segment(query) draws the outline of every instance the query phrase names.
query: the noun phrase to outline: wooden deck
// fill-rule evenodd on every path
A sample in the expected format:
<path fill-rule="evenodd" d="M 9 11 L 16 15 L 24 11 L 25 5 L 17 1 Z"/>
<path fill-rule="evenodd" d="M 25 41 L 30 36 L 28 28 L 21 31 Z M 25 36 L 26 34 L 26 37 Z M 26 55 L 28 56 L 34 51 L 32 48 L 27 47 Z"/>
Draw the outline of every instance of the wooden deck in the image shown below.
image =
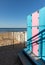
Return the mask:
<path fill-rule="evenodd" d="M 19 58 L 22 63 L 22 65 L 33 65 L 31 63 L 27 58 L 22 51 L 18 54 L 18 56 Z"/>
<path fill-rule="evenodd" d="M 12 45 L 4 46 L 0 47 L 0 65 L 21 65 L 21 63 L 17 60 L 19 60 L 18 57 L 18 53 L 24 48 L 24 44 L 14 44 L 16 45 Z"/>

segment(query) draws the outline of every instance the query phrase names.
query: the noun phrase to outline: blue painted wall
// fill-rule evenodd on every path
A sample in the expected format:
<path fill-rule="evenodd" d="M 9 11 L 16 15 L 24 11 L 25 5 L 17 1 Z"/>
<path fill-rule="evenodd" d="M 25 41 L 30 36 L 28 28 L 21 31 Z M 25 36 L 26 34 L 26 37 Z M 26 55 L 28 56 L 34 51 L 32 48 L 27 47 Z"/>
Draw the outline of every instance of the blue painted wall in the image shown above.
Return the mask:
<path fill-rule="evenodd" d="M 40 25 L 39 30 L 40 31 L 42 30 L 45 29 L 45 7 L 39 10 L 39 27 Z M 42 56 L 45 56 L 45 42 L 43 42 L 42 47 Z M 45 60 L 45 57 L 42 57 L 43 60 Z M 39 49 L 41 45 L 40 43 L 39 47 Z M 40 48 L 39 53 L 41 50 Z"/>
<path fill-rule="evenodd" d="M 29 15 L 27 17 L 27 39 L 31 38 L 32 36 L 32 27 L 31 29 L 32 25 L 32 17 L 33 16 Z M 28 47 L 31 51 L 31 45 L 30 45 Z M 28 45 L 30 42 L 27 42 Z"/>

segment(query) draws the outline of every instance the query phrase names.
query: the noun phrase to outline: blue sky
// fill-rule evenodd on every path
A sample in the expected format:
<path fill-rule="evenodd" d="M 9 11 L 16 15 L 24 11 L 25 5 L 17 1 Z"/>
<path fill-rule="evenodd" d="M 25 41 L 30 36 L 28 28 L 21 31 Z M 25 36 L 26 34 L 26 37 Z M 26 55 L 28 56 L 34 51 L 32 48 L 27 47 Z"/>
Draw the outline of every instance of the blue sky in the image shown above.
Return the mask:
<path fill-rule="evenodd" d="M 9 27 L 7 28 L 12 27 L 17 27 L 15 28 L 22 27 L 27 27 L 27 23 L 26 25 L 27 21 L 26 18 L 27 20 L 27 15 L 30 14 L 35 11 L 45 6 L 45 0 L 0 0 L 0 28 L 3 27 L 1 28 L 5 27 Z"/>

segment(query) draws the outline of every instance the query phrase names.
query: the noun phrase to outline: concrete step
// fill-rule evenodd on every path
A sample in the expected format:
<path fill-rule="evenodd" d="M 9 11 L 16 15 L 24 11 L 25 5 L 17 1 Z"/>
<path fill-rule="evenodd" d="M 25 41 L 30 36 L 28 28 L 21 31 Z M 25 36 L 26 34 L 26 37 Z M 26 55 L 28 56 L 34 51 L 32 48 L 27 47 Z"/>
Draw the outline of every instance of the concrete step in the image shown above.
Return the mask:
<path fill-rule="evenodd" d="M 22 64 L 23 65 L 33 65 L 31 63 L 27 58 L 23 52 L 21 51 L 18 55 L 19 58 Z"/>

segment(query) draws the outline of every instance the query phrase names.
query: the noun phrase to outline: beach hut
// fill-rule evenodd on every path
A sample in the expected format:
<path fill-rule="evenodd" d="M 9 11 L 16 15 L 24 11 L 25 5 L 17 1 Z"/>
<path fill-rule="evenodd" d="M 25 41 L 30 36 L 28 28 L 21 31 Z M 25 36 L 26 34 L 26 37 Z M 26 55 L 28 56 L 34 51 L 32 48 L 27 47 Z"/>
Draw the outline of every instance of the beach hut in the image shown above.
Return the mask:
<path fill-rule="evenodd" d="M 44 33 L 40 33 L 40 31 L 44 30 L 45 29 L 45 7 L 43 7 L 42 9 L 40 9 L 39 10 L 31 14 L 32 14 L 27 16 L 27 40 L 29 41 L 27 42 L 27 49 L 29 49 L 29 52 L 28 53 L 30 52 L 33 52 L 34 55 L 40 58 L 44 61 L 45 61 L 45 39 L 43 39 L 42 37 L 45 37 L 45 35 L 43 35 Z M 42 38 L 43 40 L 40 40 L 41 41 L 35 42 L 34 44 L 33 41 L 35 41 L 38 40 Z M 34 37 L 34 39 L 33 39 L 33 36 L 34 36 L 39 33 L 39 35 L 36 36 L 36 37 Z M 44 31 L 45 32 L 45 31 Z M 31 37 L 32 37 L 32 38 Z M 41 38 L 40 38 L 41 37 Z M 33 40 L 32 39 L 33 39 Z"/>

